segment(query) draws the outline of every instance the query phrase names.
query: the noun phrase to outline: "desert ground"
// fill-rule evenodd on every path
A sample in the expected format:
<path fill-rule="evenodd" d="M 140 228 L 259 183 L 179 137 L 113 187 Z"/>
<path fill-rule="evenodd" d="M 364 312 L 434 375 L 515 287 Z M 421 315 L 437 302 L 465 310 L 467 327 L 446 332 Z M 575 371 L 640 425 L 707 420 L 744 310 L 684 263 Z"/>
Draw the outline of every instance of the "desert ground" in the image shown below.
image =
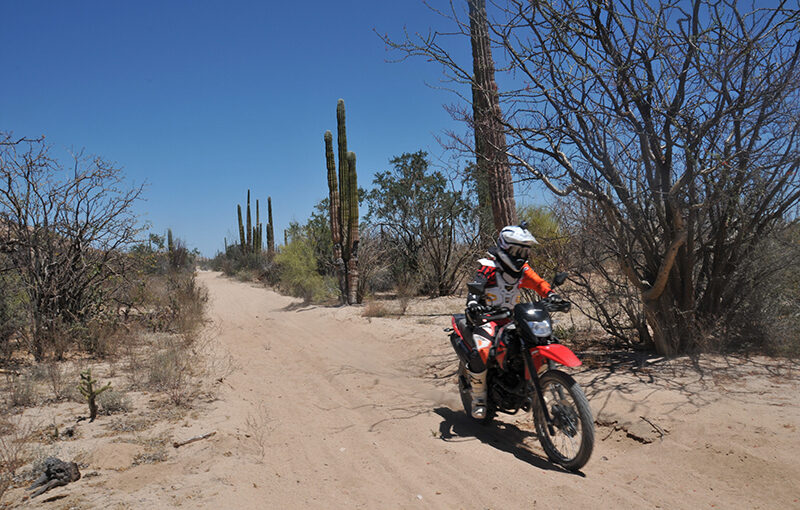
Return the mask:
<path fill-rule="evenodd" d="M 149 432 L 136 430 L 137 412 L 80 423 L 80 439 L 62 445 L 62 457 L 80 462 L 83 479 L 28 501 L 22 488 L 11 489 L 6 498 L 12 507 L 133 509 L 144 508 L 367 508 L 496 509 L 529 508 L 800 508 L 800 413 L 797 366 L 761 357 L 710 357 L 665 359 L 624 354 L 578 352 L 587 363 L 569 372 L 581 383 L 589 399 L 596 422 L 596 445 L 591 459 L 580 473 L 567 472 L 549 462 L 531 432 L 530 415 L 501 416 L 490 426 L 473 425 L 462 411 L 455 380 L 456 358 L 442 329 L 449 326 L 448 312 L 458 308 L 459 300 L 419 300 L 401 317 L 364 317 L 364 307 L 330 307 L 307 305 L 258 286 L 224 278 L 217 273 L 201 272 L 199 279 L 210 290 L 209 321 L 205 334 L 218 356 L 231 364 L 215 383 L 215 391 L 172 420 L 169 409 L 161 408 L 162 422 L 153 426 L 167 447 L 146 463 L 147 440 L 123 441 L 109 427 L 147 437 Z M 176 448 L 170 444 L 213 432 L 213 436 Z M 58 416 L 75 415 L 78 404 L 64 403 Z"/>

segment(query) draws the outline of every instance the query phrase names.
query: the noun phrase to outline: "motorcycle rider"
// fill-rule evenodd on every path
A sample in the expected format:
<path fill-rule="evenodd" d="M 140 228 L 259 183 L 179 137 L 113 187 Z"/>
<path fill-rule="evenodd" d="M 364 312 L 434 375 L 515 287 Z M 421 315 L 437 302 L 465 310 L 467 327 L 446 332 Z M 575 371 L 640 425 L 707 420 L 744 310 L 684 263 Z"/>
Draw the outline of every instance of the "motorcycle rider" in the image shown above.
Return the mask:
<path fill-rule="evenodd" d="M 473 337 L 477 334 L 482 336 L 493 335 L 493 328 L 483 329 L 478 321 L 479 316 L 486 311 L 483 305 L 511 310 L 520 300 L 520 289 L 533 289 L 541 296 L 549 298 L 554 301 L 561 301 L 560 297 L 552 291 L 550 285 L 535 272 L 527 263 L 531 246 L 539 243 L 527 229 L 525 222 L 518 226 L 507 226 L 502 229 L 497 240 L 496 246 L 489 248 L 487 258 L 478 259 L 481 265 L 470 287 L 483 291 L 477 294 L 469 293 L 467 297 L 467 316 L 473 332 Z M 486 415 L 487 385 L 486 386 L 487 367 L 481 358 L 475 345 L 470 345 L 471 351 L 467 370 L 472 391 L 472 418 L 483 419 Z"/>

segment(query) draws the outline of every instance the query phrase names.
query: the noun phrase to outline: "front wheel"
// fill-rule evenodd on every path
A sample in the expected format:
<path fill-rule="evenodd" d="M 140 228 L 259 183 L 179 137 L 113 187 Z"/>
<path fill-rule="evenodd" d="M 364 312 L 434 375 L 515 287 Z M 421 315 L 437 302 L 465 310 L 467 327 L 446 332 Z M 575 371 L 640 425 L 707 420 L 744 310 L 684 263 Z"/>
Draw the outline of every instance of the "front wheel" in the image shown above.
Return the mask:
<path fill-rule="evenodd" d="M 592 453 L 594 442 L 594 430 L 592 414 L 587 400 L 582 390 L 576 381 L 566 373 L 556 370 L 550 370 L 541 375 L 540 382 L 545 402 L 553 422 L 553 435 L 549 430 L 541 406 L 536 405 L 534 411 L 535 428 L 540 442 L 550 460 L 572 471 L 577 471 L 586 464 Z"/>

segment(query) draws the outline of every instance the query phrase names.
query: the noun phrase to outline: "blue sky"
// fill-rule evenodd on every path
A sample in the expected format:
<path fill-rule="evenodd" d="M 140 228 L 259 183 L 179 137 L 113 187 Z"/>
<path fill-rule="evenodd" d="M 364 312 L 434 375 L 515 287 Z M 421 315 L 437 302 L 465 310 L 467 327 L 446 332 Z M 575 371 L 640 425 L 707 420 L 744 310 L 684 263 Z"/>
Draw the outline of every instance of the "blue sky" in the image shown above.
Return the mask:
<path fill-rule="evenodd" d="M 336 1 L 276 2 L 254 1 L 66 2 L 54 1 L 4 2 L 0 19 L 0 45 L 4 53 L 0 88 L 0 130 L 29 137 L 44 135 L 58 156 L 73 147 L 116 162 L 133 182 L 147 182 L 146 201 L 138 205 L 139 215 L 161 234 L 168 228 L 206 255 L 213 255 L 236 231 L 236 203 L 244 203 L 247 189 L 264 204 L 271 195 L 278 239 L 290 220 L 305 221 L 316 202 L 327 195 L 323 138 L 325 129 L 336 130 L 335 108 L 338 97 L 346 101 L 349 149 L 357 153 L 360 185 L 368 188 L 375 171 L 387 170 L 390 157 L 423 148 L 435 158 L 447 158 L 435 138 L 446 130 L 466 131 L 466 127 L 453 121 L 441 105 L 457 101 L 452 93 L 425 86 L 442 80 L 442 68 L 419 59 L 388 63 L 399 56 L 386 50 L 376 31 L 400 38 L 404 25 L 412 32 L 446 27 L 445 21 L 418 1 Z M 463 56 L 469 64 L 468 40 L 464 40 Z"/>

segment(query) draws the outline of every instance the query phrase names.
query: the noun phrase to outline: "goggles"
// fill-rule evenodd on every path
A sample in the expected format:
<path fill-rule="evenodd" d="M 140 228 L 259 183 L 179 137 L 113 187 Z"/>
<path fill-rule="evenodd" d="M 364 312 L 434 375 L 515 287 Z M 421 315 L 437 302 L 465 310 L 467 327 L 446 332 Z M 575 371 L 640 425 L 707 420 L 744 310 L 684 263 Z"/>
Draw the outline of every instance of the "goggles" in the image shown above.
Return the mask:
<path fill-rule="evenodd" d="M 513 257 L 517 259 L 527 260 L 529 256 L 530 248 L 526 246 L 510 245 L 506 251 Z"/>

